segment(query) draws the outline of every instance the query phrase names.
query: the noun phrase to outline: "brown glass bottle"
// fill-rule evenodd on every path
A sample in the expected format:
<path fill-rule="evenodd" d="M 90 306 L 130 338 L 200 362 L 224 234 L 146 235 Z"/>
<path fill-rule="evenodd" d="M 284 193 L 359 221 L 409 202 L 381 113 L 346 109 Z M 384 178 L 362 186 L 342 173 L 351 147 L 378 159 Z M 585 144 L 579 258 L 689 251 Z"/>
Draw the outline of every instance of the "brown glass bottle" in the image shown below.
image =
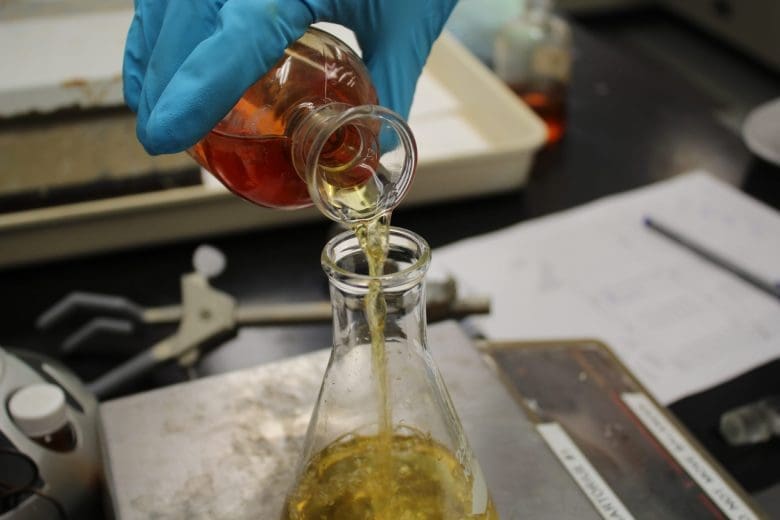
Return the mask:
<path fill-rule="evenodd" d="M 526 0 L 525 7 L 517 18 L 509 21 L 497 34 L 494 47 L 493 64 L 496 73 L 546 123 L 548 131 L 547 143 L 558 142 L 564 135 L 566 123 L 566 101 L 571 65 L 571 32 L 568 23 L 553 13 L 553 0 Z"/>
<path fill-rule="evenodd" d="M 329 104 L 351 107 L 377 104 L 377 96 L 367 71 L 361 60 L 347 45 L 328 33 L 312 28 L 300 39 L 291 45 L 272 69 L 245 92 L 244 96 L 218 125 L 189 151 L 196 161 L 214 175 L 230 190 L 253 203 L 269 207 L 294 209 L 311 205 L 312 200 L 303 172 L 297 170 L 292 157 L 292 142 L 297 139 L 296 130 L 307 115 Z M 354 158 L 361 150 L 377 150 L 377 144 L 363 141 L 376 140 L 376 135 L 370 136 L 359 124 L 340 128 L 329 136 L 320 156 L 320 161 L 331 167 L 330 182 L 338 186 L 353 186 L 367 179 L 378 160 L 378 156 Z"/>

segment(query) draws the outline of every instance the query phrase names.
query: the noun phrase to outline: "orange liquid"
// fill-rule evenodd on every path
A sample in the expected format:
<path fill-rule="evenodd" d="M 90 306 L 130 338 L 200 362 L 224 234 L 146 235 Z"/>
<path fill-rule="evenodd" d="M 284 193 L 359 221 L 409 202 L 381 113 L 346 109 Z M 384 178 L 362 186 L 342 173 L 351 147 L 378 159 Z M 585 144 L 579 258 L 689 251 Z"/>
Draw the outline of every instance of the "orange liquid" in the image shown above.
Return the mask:
<path fill-rule="evenodd" d="M 195 146 L 190 152 L 232 192 L 256 204 L 271 207 L 284 207 L 295 208 L 310 205 L 310 200 L 306 185 L 296 172 L 290 161 L 289 138 L 281 136 L 254 138 L 240 138 L 225 136 L 212 132 Z"/>
<path fill-rule="evenodd" d="M 509 84 L 510 88 L 544 121 L 547 127 L 547 143 L 551 144 L 559 141 L 564 135 L 566 123 L 566 93 L 565 86 L 557 82 L 526 82 Z"/>
<path fill-rule="evenodd" d="M 187 152 L 234 193 L 256 204 L 269 207 L 292 209 L 312 205 L 306 184 L 293 166 L 290 152 L 291 144 L 287 121 L 302 102 L 311 106 L 334 102 L 344 103 L 352 106 L 377 103 L 376 94 L 364 65 L 355 54 L 336 48 L 332 37 L 306 35 L 288 48 L 283 58 L 247 91 L 227 116 L 205 137 Z M 326 144 L 320 156 L 320 163 L 339 178 L 326 177 L 329 183 L 340 186 L 349 186 L 365 180 L 378 161 L 372 144 L 362 146 L 362 163 L 351 166 L 359 152 L 361 134 L 365 137 L 365 131 L 348 127 L 334 133 Z"/>

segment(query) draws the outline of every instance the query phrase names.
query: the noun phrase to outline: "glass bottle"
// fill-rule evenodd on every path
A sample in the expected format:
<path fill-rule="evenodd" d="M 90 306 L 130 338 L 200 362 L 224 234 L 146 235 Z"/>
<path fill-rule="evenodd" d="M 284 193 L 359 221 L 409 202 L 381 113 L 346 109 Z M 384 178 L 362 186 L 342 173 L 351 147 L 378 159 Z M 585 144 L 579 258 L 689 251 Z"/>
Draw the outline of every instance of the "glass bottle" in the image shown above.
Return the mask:
<path fill-rule="evenodd" d="M 333 35 L 311 27 L 302 37 L 287 48 L 283 56 L 267 73 L 248 89 L 236 105 L 206 136 L 188 151 L 197 162 L 216 177 L 230 190 L 253 203 L 267 207 L 292 209 L 315 205 L 328 217 L 341 222 L 351 222 L 368 218 L 395 207 L 403 197 L 411 182 L 416 164 L 416 148 L 409 128 L 400 116 L 377 105 L 377 96 L 366 67 L 352 49 Z"/>
<path fill-rule="evenodd" d="M 526 4 L 518 17 L 510 21 L 499 30 L 494 44 L 493 65 L 496 74 L 545 121 L 548 129 L 548 143 L 556 142 L 563 137 L 566 117 L 566 101 L 571 65 L 571 30 L 568 22 L 553 13 L 553 0 L 526 0 Z"/>
<path fill-rule="evenodd" d="M 757 444 L 769 441 L 775 436 L 780 436 L 780 395 L 773 395 L 764 399 L 727 411 L 721 416 L 719 426 L 721 434 L 730 445 L 735 446 Z"/>
<path fill-rule="evenodd" d="M 287 498 L 282 519 L 334 519 L 345 520 L 370 518 L 380 520 L 429 519 L 498 519 L 480 469 L 472 453 L 443 382 L 427 348 L 424 279 L 431 253 L 425 241 L 414 233 L 390 227 L 388 256 L 383 276 L 368 276 L 366 259 L 356 235 L 348 231 L 332 239 L 323 250 L 322 265 L 329 279 L 334 323 L 333 350 L 308 429 L 296 482 Z M 380 285 L 380 307 L 385 312 L 380 345 L 372 344 L 371 327 L 366 310 Z"/>
<path fill-rule="evenodd" d="M 67 405 L 64 391 L 57 385 L 46 383 L 37 383 L 25 386 L 14 393 L 8 403 L 9 412 L 14 422 L 20 430 L 32 440 L 42 446 L 55 451 L 66 452 L 75 449 L 77 440 L 67 414 Z"/>

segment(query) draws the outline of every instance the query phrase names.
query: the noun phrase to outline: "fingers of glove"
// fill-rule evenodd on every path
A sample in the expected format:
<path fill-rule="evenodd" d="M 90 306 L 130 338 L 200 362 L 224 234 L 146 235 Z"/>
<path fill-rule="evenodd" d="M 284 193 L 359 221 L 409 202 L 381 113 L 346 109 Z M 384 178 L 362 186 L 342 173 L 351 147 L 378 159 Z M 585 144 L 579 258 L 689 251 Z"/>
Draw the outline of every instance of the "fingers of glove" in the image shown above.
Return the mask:
<path fill-rule="evenodd" d="M 193 50 L 204 40 L 213 34 L 217 25 L 218 12 L 223 2 L 219 0 L 169 0 L 156 42 L 149 58 L 138 103 L 137 133 L 140 141 L 145 144 L 147 139 L 145 135 L 149 117 L 171 79 Z"/>
<path fill-rule="evenodd" d="M 123 88 L 125 100 L 128 105 L 133 111 L 137 111 L 138 103 L 150 54 L 156 42 L 167 5 L 167 1 L 159 0 L 137 0 L 134 16 L 127 34 L 123 64 Z"/>
<path fill-rule="evenodd" d="M 364 59 L 369 69 L 379 97 L 380 104 L 387 106 L 406 118 L 409 112 L 417 80 L 422 71 L 434 41 L 440 34 L 457 0 L 397 0 L 392 5 L 392 17 L 384 12 L 389 5 L 387 1 L 373 0 L 362 6 L 361 17 L 354 29 L 362 49 Z"/>
<path fill-rule="evenodd" d="M 380 104 L 387 107 L 401 115 L 404 119 L 408 117 L 417 80 L 422 71 L 429 49 L 421 48 L 410 41 L 406 41 L 402 44 L 384 45 L 377 47 L 366 63 L 375 86 Z"/>
<path fill-rule="evenodd" d="M 299 38 L 313 21 L 313 14 L 308 5 L 299 0 L 229 0 L 219 12 L 216 30 L 193 50 L 180 66 L 154 104 L 143 132 L 139 131 L 139 138 L 150 153 L 169 153 L 183 150 L 193 145 L 218 123 L 235 104 L 247 88 L 263 75 L 277 62 L 291 42 Z"/>

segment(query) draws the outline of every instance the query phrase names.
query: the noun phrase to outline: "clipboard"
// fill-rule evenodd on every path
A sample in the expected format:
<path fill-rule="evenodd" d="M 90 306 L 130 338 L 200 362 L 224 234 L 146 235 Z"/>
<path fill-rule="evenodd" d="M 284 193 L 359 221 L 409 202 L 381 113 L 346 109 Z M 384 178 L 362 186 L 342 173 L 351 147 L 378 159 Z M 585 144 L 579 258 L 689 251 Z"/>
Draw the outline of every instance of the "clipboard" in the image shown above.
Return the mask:
<path fill-rule="evenodd" d="M 766 518 L 741 488 L 666 409 L 656 401 L 605 344 L 595 339 L 530 342 L 485 342 L 480 346 L 506 386 L 558 459 L 601 515 L 605 518 L 717 518 L 740 519 Z"/>

